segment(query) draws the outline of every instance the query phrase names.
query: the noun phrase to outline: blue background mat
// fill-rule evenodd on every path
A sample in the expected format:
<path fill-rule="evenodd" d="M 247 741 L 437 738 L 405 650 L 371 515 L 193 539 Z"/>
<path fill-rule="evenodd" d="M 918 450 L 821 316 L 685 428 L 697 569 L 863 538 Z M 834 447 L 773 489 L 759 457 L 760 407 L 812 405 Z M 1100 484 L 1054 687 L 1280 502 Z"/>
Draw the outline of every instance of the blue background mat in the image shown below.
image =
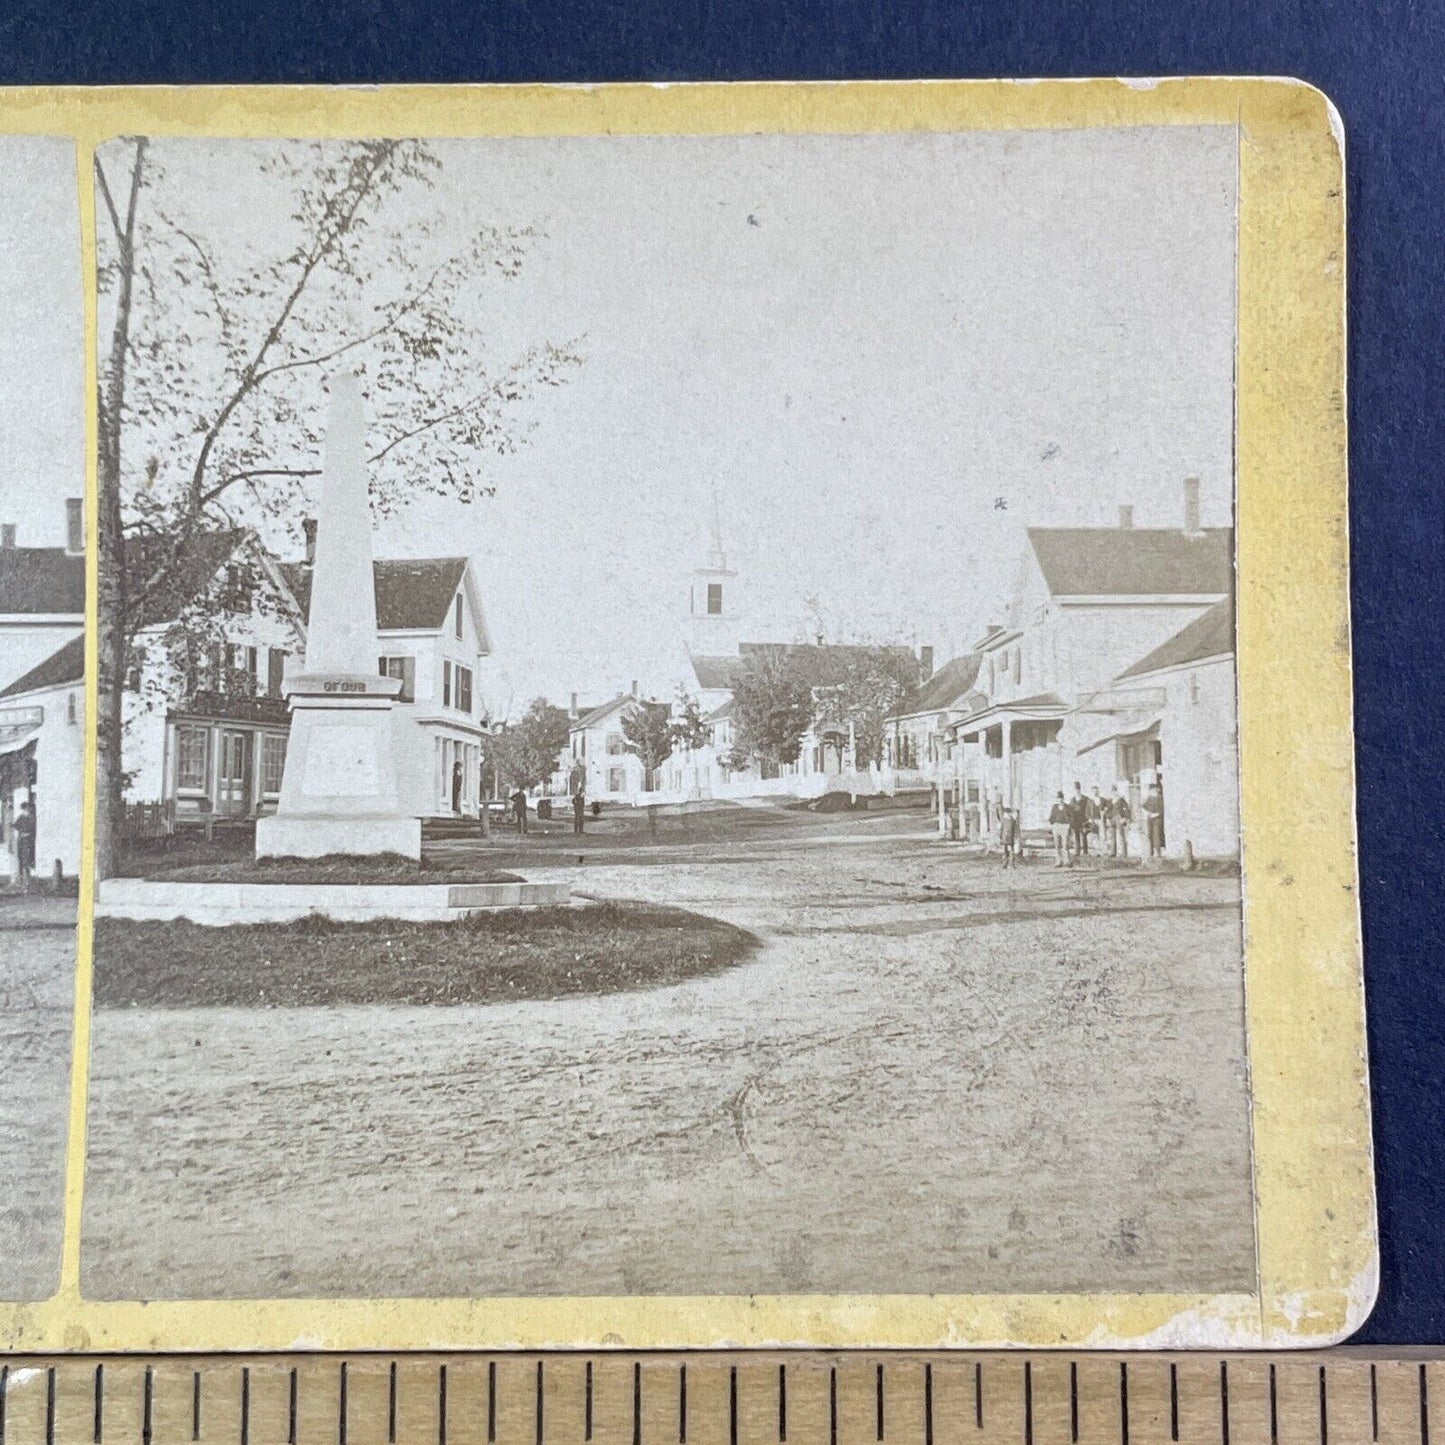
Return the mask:
<path fill-rule="evenodd" d="M 1341 109 L 1347 130 L 1350 261 L 1349 403 L 1360 824 L 1383 1275 L 1379 1302 L 1362 1341 L 1445 1343 L 1445 957 L 1445 765 L 1445 671 L 1439 637 L 1445 552 L 1445 164 L 1445 6 L 1440 0 L 1294 3 L 1171 0 L 1149 3 L 942 4 L 920 0 L 664 1 L 654 7 L 617 0 L 549 4 L 468 0 L 322 6 L 270 0 L 248 6 L 155 0 L 143 4 L 11 5 L 0 14 L 0 83 L 78 83 L 433 80 L 543 81 L 1225 74 L 1295 75 L 1322 87 Z"/>

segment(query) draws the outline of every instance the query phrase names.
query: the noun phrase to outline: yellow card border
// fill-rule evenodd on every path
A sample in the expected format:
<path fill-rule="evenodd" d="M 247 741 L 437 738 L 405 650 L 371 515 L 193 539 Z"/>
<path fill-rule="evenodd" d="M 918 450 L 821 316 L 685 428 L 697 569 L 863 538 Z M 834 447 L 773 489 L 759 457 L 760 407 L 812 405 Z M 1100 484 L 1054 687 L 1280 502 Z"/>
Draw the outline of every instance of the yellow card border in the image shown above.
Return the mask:
<path fill-rule="evenodd" d="M 1252 1092 L 1258 1278 L 1253 1295 L 808 1296 L 97 1302 L 80 1294 L 80 1249 L 90 1018 L 97 563 L 91 548 L 87 616 L 88 770 L 62 1270 L 57 1295 L 41 1304 L 0 1305 L 0 1348 L 34 1351 L 766 1346 L 1283 1347 L 1328 1344 L 1359 1326 L 1374 1300 L 1377 1267 L 1355 846 L 1345 438 L 1343 139 L 1338 115 L 1320 91 L 1291 80 L 1188 79 L 1164 81 L 738 83 L 702 85 L 88 88 L 0 89 L 0 131 L 69 136 L 77 143 L 87 331 L 87 505 L 90 537 L 96 536 L 96 299 L 91 147 L 116 134 L 340 137 L 378 134 L 419 137 L 886 132 L 1226 124 L 1240 135 L 1237 408 L 1238 662 L 1245 901 L 1247 1043 Z"/>

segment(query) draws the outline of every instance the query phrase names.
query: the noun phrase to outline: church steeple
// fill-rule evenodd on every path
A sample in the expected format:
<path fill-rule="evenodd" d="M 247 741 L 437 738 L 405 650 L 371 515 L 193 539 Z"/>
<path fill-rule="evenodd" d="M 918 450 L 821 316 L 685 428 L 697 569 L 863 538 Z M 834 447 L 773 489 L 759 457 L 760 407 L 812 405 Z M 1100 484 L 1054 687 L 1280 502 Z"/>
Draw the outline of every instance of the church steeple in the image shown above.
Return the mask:
<path fill-rule="evenodd" d="M 719 571 L 726 571 L 726 557 L 723 549 L 721 521 L 721 509 L 719 491 L 716 481 L 711 484 L 711 531 L 710 535 L 711 547 L 708 560 L 708 566 Z"/>
<path fill-rule="evenodd" d="M 689 646 L 694 655 L 722 655 L 736 652 L 738 643 L 738 617 L 737 572 L 729 567 L 722 534 L 722 512 L 718 485 L 715 480 L 711 485 L 709 543 L 705 564 L 696 568 L 692 574 L 689 605 Z"/>

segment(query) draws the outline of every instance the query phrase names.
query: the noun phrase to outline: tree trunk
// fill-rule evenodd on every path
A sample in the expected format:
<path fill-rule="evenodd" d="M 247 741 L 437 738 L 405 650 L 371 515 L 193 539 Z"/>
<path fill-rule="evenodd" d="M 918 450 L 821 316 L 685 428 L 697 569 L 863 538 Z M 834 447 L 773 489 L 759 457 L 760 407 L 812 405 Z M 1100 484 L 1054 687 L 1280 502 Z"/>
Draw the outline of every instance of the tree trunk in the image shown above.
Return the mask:
<path fill-rule="evenodd" d="M 124 785 L 122 751 L 125 648 L 124 627 L 124 587 L 115 547 L 118 518 L 108 518 L 107 491 L 102 481 L 99 535 L 99 573 L 97 641 L 98 663 L 97 756 L 95 787 L 95 878 L 107 878 L 115 875 L 124 802 Z M 119 512 L 117 488 L 114 511 Z"/>
<path fill-rule="evenodd" d="M 98 658 L 97 773 L 95 781 L 95 877 L 106 878 L 115 873 L 124 803 L 123 726 L 128 627 L 127 582 L 121 491 L 121 434 L 134 272 L 134 238 L 136 211 L 143 182 L 146 140 L 137 139 L 124 220 L 120 219 L 97 157 L 96 173 L 116 234 L 118 276 L 116 312 L 107 367 L 98 389 L 98 606 L 97 646 Z"/>

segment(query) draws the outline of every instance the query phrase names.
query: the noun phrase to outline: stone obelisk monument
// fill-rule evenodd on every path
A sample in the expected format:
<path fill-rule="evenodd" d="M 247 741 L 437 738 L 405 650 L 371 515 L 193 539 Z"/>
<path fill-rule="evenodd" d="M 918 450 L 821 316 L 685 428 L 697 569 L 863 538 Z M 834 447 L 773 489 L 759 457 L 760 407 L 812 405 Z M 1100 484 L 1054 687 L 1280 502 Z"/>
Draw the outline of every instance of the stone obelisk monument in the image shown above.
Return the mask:
<path fill-rule="evenodd" d="M 283 685 L 291 707 L 290 736 L 276 814 L 257 820 L 257 857 L 397 854 L 420 858 L 420 820 L 399 808 L 392 735 L 392 711 L 402 680 L 379 676 L 371 516 L 368 497 L 363 404 L 358 378 L 348 372 L 333 376 L 314 558 L 304 668 Z"/>

